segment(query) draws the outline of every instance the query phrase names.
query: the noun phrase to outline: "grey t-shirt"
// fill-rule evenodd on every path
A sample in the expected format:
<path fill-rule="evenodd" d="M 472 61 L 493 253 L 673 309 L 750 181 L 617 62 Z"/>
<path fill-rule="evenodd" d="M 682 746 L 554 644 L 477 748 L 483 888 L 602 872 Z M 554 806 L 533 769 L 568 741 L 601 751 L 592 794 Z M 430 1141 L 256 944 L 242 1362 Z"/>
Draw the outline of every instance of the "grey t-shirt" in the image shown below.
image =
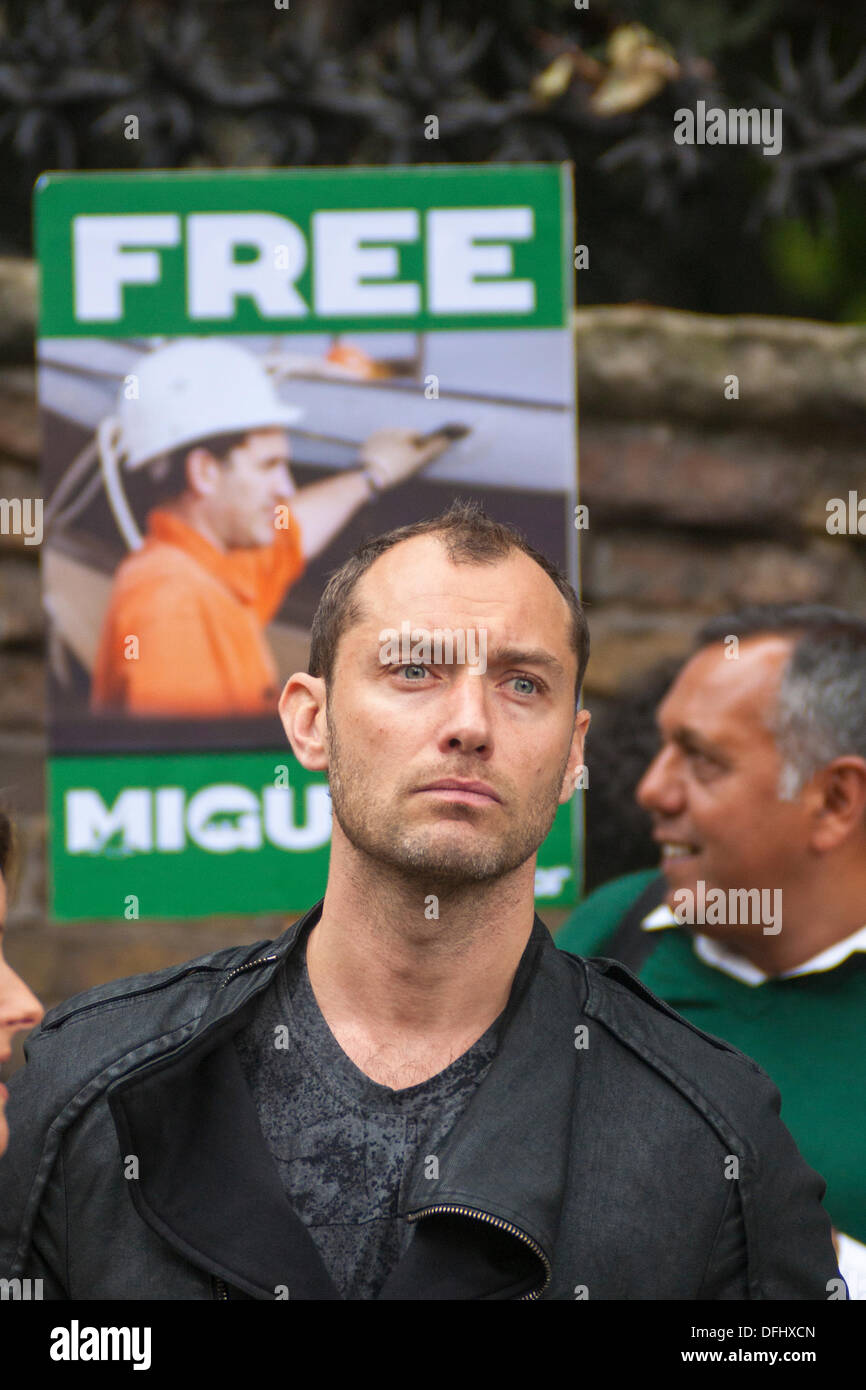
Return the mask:
<path fill-rule="evenodd" d="M 395 1091 L 368 1078 L 341 1049 L 319 1009 L 306 969 L 306 936 L 297 945 L 261 999 L 253 1018 L 234 1038 L 241 1066 L 255 1103 L 264 1137 L 276 1164 L 289 1201 L 311 1235 L 329 1273 L 344 1300 L 375 1299 L 412 1238 L 413 1227 L 397 1214 L 416 1169 L 435 1171 L 444 1144 L 488 1070 L 496 1053 L 501 1015 L 475 1044 L 443 1071 L 418 1085 Z"/>

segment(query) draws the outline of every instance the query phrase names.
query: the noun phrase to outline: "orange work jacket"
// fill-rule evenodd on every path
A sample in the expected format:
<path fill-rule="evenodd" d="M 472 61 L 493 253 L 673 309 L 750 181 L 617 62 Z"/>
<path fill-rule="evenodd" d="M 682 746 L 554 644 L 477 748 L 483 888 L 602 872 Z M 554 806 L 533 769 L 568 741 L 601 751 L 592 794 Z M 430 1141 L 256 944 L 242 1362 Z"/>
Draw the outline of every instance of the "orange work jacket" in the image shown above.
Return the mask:
<path fill-rule="evenodd" d="M 91 708 L 141 715 L 191 717 L 250 715 L 276 712 L 278 672 L 263 630 L 279 607 L 287 589 L 305 569 L 299 524 L 289 511 L 287 528 L 275 531 L 275 541 L 267 546 L 220 552 L 195 529 L 159 507 L 150 513 L 144 545 L 120 563 L 102 629 L 91 689 Z"/>

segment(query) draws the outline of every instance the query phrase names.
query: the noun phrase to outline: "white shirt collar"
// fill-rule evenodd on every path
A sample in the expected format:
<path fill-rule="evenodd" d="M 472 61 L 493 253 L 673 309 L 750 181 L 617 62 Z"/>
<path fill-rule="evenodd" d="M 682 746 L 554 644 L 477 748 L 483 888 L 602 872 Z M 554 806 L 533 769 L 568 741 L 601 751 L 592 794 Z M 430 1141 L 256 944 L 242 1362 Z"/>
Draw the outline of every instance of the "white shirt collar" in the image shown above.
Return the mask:
<path fill-rule="evenodd" d="M 832 969 L 857 951 L 866 952 L 866 924 L 846 938 L 832 945 L 805 962 L 776 976 L 769 976 L 738 953 L 719 942 L 700 934 L 693 935 L 693 946 L 696 954 L 706 963 L 751 986 L 758 986 L 772 978 L 783 979 L 811 973 L 818 973 Z M 664 903 L 646 915 L 641 924 L 642 929 L 651 930 L 680 926 L 668 906 Z"/>

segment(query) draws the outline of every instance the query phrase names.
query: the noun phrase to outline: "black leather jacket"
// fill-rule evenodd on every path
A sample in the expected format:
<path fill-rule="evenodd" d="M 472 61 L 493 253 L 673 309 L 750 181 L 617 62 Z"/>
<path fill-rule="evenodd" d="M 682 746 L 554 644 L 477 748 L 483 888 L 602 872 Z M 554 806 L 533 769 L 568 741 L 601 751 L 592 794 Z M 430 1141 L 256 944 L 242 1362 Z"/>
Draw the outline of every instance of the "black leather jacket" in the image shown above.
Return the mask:
<path fill-rule="evenodd" d="M 755 1062 L 683 1020 L 613 961 L 588 962 L 559 950 L 538 916 L 513 985 L 495 1060 L 440 1154 L 438 1179 L 417 1172 L 402 1214 L 416 1226 L 413 1240 L 379 1296 L 383 1299 L 824 1299 L 841 1294 L 820 1177 L 805 1164 L 779 1117 L 779 1092 Z M 43 1297 L 85 1299 L 335 1299 L 339 1296 L 303 1224 L 287 1201 L 261 1132 L 232 1041 L 304 929 L 321 915 L 319 902 L 274 942 L 223 950 L 171 969 L 102 985 L 53 1009 L 27 1041 L 27 1063 L 9 1085 L 10 1147 L 0 1162 L 0 1277 L 43 1278 Z"/>

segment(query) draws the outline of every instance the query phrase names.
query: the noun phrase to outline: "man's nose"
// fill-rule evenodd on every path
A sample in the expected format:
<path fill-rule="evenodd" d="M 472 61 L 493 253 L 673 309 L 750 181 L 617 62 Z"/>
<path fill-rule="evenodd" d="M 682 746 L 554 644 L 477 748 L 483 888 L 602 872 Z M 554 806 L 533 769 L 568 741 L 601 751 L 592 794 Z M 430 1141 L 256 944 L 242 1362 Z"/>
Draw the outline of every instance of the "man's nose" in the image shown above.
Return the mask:
<path fill-rule="evenodd" d="M 442 733 L 444 742 L 451 748 L 458 746 L 468 752 L 486 752 L 492 750 L 492 732 L 487 685 L 484 674 L 473 674 L 469 665 L 456 665 L 448 696 L 446 717 Z"/>
<path fill-rule="evenodd" d="M 35 1027 L 44 1017 L 44 1009 L 40 1002 L 23 980 L 12 969 L 5 960 L 0 967 L 0 1027 L 9 1030 L 10 1034 Z"/>
<path fill-rule="evenodd" d="M 274 496 L 290 498 L 294 495 L 297 489 L 290 467 L 287 463 L 282 465 L 276 470 L 274 476 Z"/>
<path fill-rule="evenodd" d="M 684 797 L 684 788 L 682 780 L 678 773 L 678 759 L 676 750 L 666 747 L 659 752 L 650 764 L 635 791 L 635 800 L 645 810 L 673 814 L 682 808 Z"/>

